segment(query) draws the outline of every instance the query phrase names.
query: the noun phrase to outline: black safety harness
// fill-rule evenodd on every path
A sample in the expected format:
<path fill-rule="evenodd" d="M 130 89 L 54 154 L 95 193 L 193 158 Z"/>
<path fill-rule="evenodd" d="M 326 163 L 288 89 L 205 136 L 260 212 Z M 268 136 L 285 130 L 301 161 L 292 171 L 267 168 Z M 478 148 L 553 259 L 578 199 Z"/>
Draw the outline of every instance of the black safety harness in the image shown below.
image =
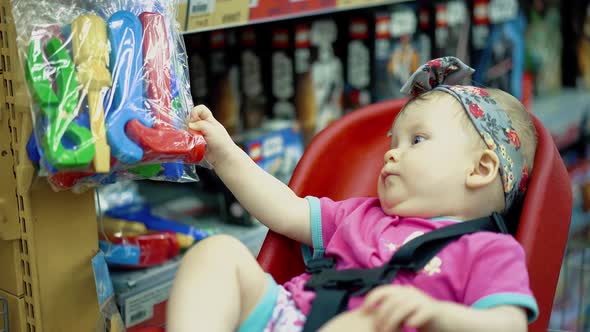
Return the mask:
<path fill-rule="evenodd" d="M 464 235 L 482 231 L 508 233 L 507 228 L 501 215 L 494 212 L 491 216 L 459 223 L 437 229 L 413 239 L 398 249 L 389 261 L 380 267 L 365 269 L 353 269 L 335 270 L 335 258 L 328 257 L 313 259 L 308 262 L 306 271 L 312 275 L 311 279 L 305 284 L 305 289 L 315 291 L 316 295 L 306 322 L 303 332 L 317 331 L 321 326 L 333 317 L 347 309 L 349 297 L 361 296 L 377 286 L 391 283 L 400 270 L 418 272 L 439 252 L 448 244 Z"/>

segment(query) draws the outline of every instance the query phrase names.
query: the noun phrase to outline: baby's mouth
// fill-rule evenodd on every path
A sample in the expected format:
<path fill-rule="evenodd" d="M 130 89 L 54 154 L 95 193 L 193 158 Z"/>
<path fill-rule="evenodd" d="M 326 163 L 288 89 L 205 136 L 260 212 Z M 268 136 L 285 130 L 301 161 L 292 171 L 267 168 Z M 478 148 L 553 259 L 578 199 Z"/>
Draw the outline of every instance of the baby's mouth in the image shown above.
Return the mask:
<path fill-rule="evenodd" d="M 381 177 L 382 181 L 385 181 L 388 177 L 393 176 L 399 176 L 399 174 L 393 172 L 383 171 L 381 173 Z"/>

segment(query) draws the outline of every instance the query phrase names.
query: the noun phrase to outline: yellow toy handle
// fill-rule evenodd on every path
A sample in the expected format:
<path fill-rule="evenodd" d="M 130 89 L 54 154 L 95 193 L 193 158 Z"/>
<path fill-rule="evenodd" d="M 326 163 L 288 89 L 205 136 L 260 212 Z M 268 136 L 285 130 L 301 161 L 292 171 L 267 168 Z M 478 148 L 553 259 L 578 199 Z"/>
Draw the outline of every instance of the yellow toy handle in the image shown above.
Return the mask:
<path fill-rule="evenodd" d="M 87 94 L 89 109 L 91 131 L 93 136 L 95 147 L 94 167 L 96 173 L 108 173 L 110 169 L 110 148 L 107 142 L 102 95 L 103 89 L 111 86 L 112 82 L 111 74 L 107 68 L 108 58 L 108 43 L 106 25 L 105 21 L 99 16 L 90 14 L 78 17 L 71 23 L 74 60 L 77 66 L 78 79 Z"/>

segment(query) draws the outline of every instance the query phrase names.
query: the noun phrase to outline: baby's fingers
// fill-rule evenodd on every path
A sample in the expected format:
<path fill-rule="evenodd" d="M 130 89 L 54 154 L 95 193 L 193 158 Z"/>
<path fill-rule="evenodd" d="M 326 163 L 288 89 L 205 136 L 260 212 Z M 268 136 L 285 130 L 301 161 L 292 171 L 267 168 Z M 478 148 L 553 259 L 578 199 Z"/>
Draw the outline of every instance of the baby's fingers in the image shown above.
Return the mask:
<path fill-rule="evenodd" d="M 407 319 L 404 324 L 409 327 L 418 329 L 422 327 L 428 323 L 433 319 L 433 313 L 431 310 L 425 309 L 421 309 L 423 310 L 417 310 L 412 313 Z"/>
<path fill-rule="evenodd" d="M 213 129 L 213 124 L 209 123 L 206 121 L 197 121 L 193 122 L 190 122 L 188 125 L 189 129 L 196 132 L 200 133 L 205 136 L 207 136 Z"/>
<path fill-rule="evenodd" d="M 194 107 L 191 112 L 189 116 L 189 120 L 190 122 L 194 122 L 200 120 L 208 120 L 213 119 L 213 116 L 211 112 L 206 106 L 202 105 L 197 105 L 199 106 Z"/>
<path fill-rule="evenodd" d="M 389 286 L 382 286 L 376 288 L 369 293 L 366 297 L 363 303 L 361 308 L 367 312 L 372 311 L 376 307 L 390 294 Z"/>

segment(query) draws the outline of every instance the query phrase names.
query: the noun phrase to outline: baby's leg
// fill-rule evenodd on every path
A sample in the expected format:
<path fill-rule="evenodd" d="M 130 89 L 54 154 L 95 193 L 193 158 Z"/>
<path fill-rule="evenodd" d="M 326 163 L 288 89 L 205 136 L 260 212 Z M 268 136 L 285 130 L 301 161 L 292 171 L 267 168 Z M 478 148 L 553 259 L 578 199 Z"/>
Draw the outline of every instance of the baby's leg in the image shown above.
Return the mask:
<path fill-rule="evenodd" d="M 218 332 L 225 331 L 234 331 L 256 306 L 268 287 L 268 278 L 247 248 L 238 240 L 226 235 L 219 235 L 203 240 L 189 250 L 183 259 L 175 280 L 167 307 L 167 331 L 173 332 L 198 331 Z"/>

